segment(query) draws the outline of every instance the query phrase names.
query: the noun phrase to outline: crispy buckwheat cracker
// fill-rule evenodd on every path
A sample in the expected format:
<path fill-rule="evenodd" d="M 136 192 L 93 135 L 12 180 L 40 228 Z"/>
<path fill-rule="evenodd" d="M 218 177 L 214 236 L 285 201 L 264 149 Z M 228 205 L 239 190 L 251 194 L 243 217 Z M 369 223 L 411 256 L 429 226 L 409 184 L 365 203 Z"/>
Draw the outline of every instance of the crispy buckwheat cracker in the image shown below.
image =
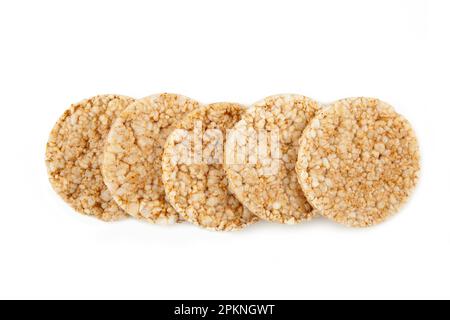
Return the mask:
<path fill-rule="evenodd" d="M 116 220 L 127 216 L 115 203 L 103 181 L 100 166 L 105 140 L 113 121 L 134 99 L 115 95 L 103 95 L 91 98 L 71 106 L 62 116 L 56 124 L 51 132 L 46 151 L 46 163 L 51 184 L 58 194 L 79 213 L 93 216 L 106 221 Z"/>
<path fill-rule="evenodd" d="M 215 103 L 198 109 L 187 115 L 170 136 L 166 142 L 163 160 L 163 179 L 167 196 L 170 202 L 186 220 L 197 225 L 211 230 L 228 231 L 240 229 L 259 220 L 256 216 L 243 206 L 228 190 L 228 183 L 223 166 L 224 155 L 223 148 L 227 132 L 240 119 L 244 109 L 241 105 L 232 103 Z"/>
<path fill-rule="evenodd" d="M 106 144 L 102 170 L 105 182 L 117 203 L 130 215 L 139 219 L 144 219 L 153 223 L 164 223 L 171 224 L 179 221 L 179 216 L 173 208 L 166 202 L 164 189 L 161 178 L 162 171 L 161 165 L 164 143 L 178 121 L 187 113 L 198 107 L 199 103 L 181 95 L 165 93 L 148 97 L 137 101 L 130 105 L 117 119 L 113 125 Z"/>
<path fill-rule="evenodd" d="M 298 183 L 295 168 L 298 152 L 298 141 L 304 129 L 311 119 L 315 116 L 319 109 L 318 103 L 306 97 L 298 95 L 278 95 L 269 97 L 262 101 L 255 104 L 243 115 L 242 120 L 235 125 L 234 129 L 239 141 L 238 146 L 245 146 L 245 152 L 242 156 L 242 149 L 230 150 L 227 143 L 227 154 L 233 155 L 231 161 L 227 158 L 225 165 L 230 189 L 243 204 L 252 212 L 262 219 L 274 222 L 293 224 L 308 220 L 314 215 L 312 208 L 306 199 Z"/>
<path fill-rule="evenodd" d="M 368 98 L 351 98 L 336 102 L 323 111 L 310 123 L 300 141 L 299 157 L 296 168 L 300 183 L 310 203 L 323 215 L 340 223 L 355 227 L 367 227 L 381 222 L 399 210 L 400 206 L 405 203 L 417 183 L 420 169 L 420 157 L 417 139 L 409 122 L 394 111 L 392 107 L 380 100 Z"/>

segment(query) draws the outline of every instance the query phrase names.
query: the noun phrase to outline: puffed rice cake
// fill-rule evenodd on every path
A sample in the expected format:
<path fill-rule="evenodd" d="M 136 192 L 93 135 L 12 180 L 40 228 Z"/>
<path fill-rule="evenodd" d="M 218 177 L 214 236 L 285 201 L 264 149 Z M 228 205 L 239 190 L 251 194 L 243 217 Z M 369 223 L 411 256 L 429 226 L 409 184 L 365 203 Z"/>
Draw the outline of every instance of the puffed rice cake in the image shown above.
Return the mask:
<path fill-rule="evenodd" d="M 246 155 L 247 159 L 242 163 L 238 161 L 230 163 L 227 159 L 225 165 L 230 189 L 246 207 L 260 218 L 268 221 L 289 224 L 293 224 L 308 220 L 314 216 L 313 209 L 307 201 L 298 183 L 295 168 L 298 152 L 298 141 L 305 127 L 316 114 L 321 107 L 318 103 L 304 96 L 291 94 L 271 96 L 251 106 L 236 125 L 234 129 L 244 144 L 248 144 L 247 152 L 253 148 L 251 141 L 255 144 L 256 134 L 257 136 L 258 151 L 256 157 L 253 151 Z M 262 141 L 270 142 L 267 147 L 268 151 L 260 151 L 261 132 L 265 132 L 265 137 Z M 279 146 L 278 150 L 272 150 L 273 145 L 271 140 L 274 134 Z M 233 154 L 233 150 L 227 150 L 227 154 Z"/>
<path fill-rule="evenodd" d="M 103 181 L 100 166 L 105 140 L 113 121 L 135 99 L 116 95 L 100 95 L 73 105 L 64 113 L 55 125 L 50 135 L 46 150 L 46 164 L 51 185 L 60 196 L 79 213 L 93 216 L 106 221 L 116 220 L 127 216 L 115 203 Z"/>
<path fill-rule="evenodd" d="M 309 124 L 300 141 L 298 161 L 296 168 L 300 183 L 309 202 L 323 215 L 345 225 L 356 227 L 367 227 L 381 222 L 399 210 L 411 194 L 418 181 L 420 166 L 420 157 L 417 139 L 412 127 L 406 119 L 395 112 L 391 106 L 377 99 L 367 98 L 349 98 L 334 103 L 323 111 Z"/>
<path fill-rule="evenodd" d="M 224 155 L 223 148 L 227 132 L 241 117 L 245 110 L 241 105 L 232 103 L 214 103 L 200 108 L 187 115 L 167 140 L 163 158 L 163 180 L 167 196 L 171 204 L 187 221 L 208 229 L 220 231 L 230 231 L 240 229 L 259 220 L 228 191 L 228 183 L 223 166 Z"/>
<path fill-rule="evenodd" d="M 164 144 L 167 138 L 177 124 L 185 114 L 199 107 L 199 103 L 189 98 L 175 94 L 163 93 L 138 100 L 129 106 L 117 119 L 113 125 L 106 144 L 102 168 L 104 179 L 114 199 L 125 212 L 136 218 L 145 220 L 152 223 L 167 224 L 172 224 L 180 221 L 179 216 L 173 208 L 166 202 L 164 189 L 161 178 L 162 171 L 161 164 Z"/>

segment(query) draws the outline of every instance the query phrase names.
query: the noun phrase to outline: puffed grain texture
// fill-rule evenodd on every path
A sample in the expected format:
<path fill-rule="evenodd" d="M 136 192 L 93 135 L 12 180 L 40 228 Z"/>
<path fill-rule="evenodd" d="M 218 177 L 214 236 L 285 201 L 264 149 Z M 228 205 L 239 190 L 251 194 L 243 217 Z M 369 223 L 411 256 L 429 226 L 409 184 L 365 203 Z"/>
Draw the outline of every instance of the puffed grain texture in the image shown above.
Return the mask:
<path fill-rule="evenodd" d="M 377 99 L 367 98 L 349 98 L 334 103 L 318 115 L 307 128 L 301 138 L 298 161 L 296 168 L 300 183 L 310 203 L 323 215 L 340 223 L 354 227 L 367 227 L 381 222 L 399 210 L 409 197 L 418 181 L 420 166 L 420 157 L 417 139 L 411 126 L 405 118 L 395 112 L 391 106 Z"/>
<path fill-rule="evenodd" d="M 46 151 L 46 163 L 51 184 L 58 194 L 79 213 L 93 216 L 106 221 L 117 220 L 127 215 L 119 208 L 112 198 L 103 180 L 100 168 L 105 141 L 112 123 L 116 118 L 134 99 L 116 95 L 101 95 L 83 101 L 70 107 L 62 116 L 56 124 L 51 132 Z"/>
<path fill-rule="evenodd" d="M 201 150 L 196 150 L 194 138 L 187 142 L 192 155 L 197 152 L 199 157 L 190 161 L 180 161 L 177 147 L 186 142 L 184 136 L 175 132 L 167 139 L 163 160 L 163 177 L 166 193 L 170 202 L 186 220 L 197 225 L 211 230 L 222 231 L 230 231 L 240 229 L 259 220 L 256 216 L 243 206 L 228 190 L 228 183 L 223 166 L 223 143 L 228 130 L 240 119 L 244 109 L 241 105 L 230 103 L 214 103 L 200 108 L 188 114 L 177 127 L 184 132 L 192 134 L 196 133 L 201 143 Z M 195 124 L 201 125 L 197 132 L 195 130 Z M 211 146 L 219 146 L 217 149 Z"/>
<path fill-rule="evenodd" d="M 270 156 L 268 161 L 261 158 L 259 153 L 256 161 L 247 161 L 243 164 L 225 164 L 230 189 L 243 204 L 252 212 L 260 218 L 268 221 L 289 224 L 295 224 L 312 218 L 314 214 L 312 208 L 306 199 L 298 183 L 295 168 L 298 152 L 298 141 L 305 127 L 316 114 L 321 107 L 318 103 L 304 96 L 298 95 L 275 95 L 267 98 L 255 104 L 243 115 L 242 120 L 235 125 L 234 130 L 240 133 L 247 142 L 252 138 L 250 133 L 264 131 L 269 134 L 276 133 L 278 137 L 280 155 L 273 154 L 269 151 Z M 267 169 L 274 171 L 267 175 Z M 276 170 L 270 169 L 278 166 Z"/>
<path fill-rule="evenodd" d="M 165 224 L 172 224 L 180 221 L 179 216 L 166 200 L 164 189 L 161 178 L 162 173 L 161 162 L 165 142 L 177 123 L 187 113 L 198 107 L 199 103 L 181 95 L 165 93 L 141 99 L 132 104 L 118 117 L 113 126 L 107 140 L 102 170 L 106 184 L 117 203 L 130 215 L 136 218 L 145 220 L 152 223 Z"/>

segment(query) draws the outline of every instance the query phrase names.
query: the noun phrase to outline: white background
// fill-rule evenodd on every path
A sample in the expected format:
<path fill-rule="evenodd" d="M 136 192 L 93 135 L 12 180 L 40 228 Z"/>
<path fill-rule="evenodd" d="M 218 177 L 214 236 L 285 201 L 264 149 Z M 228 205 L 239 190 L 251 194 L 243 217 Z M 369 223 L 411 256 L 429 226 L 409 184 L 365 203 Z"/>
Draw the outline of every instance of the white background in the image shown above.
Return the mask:
<path fill-rule="evenodd" d="M 0 131 L 1 135 L 0 274 L 0 298 L 211 298 L 283 299 L 318 298 L 450 298 L 450 144 L 449 68 L 450 46 L 449 1 L 404 0 L 350 1 L 241 1 L 182 1 L 92 1 L 29 1 L 0 1 Z M 117 93 L 139 97 L 163 91 L 181 93 L 204 102 L 229 101 L 251 103 L 271 94 L 300 93 L 327 102 L 350 96 L 376 96 L 392 104 L 412 122 L 419 136 L 423 161 L 422 180 L 414 196 L 404 210 L 384 224 L 368 229 L 349 229 L 323 219 L 296 226 L 285 226 L 262 223 L 236 233 L 214 233 L 189 225 L 157 226 L 131 221 L 108 224 L 75 213 L 53 192 L 47 179 L 44 161 L 46 139 L 54 123 L 70 104 L 99 93 Z"/>

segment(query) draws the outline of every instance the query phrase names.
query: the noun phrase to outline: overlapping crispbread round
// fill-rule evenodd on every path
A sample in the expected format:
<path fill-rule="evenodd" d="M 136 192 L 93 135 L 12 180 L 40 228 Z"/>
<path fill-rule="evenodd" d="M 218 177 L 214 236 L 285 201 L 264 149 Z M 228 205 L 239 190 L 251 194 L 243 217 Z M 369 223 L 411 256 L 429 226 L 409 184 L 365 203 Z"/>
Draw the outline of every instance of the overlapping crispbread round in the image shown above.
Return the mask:
<path fill-rule="evenodd" d="M 310 203 L 323 215 L 343 224 L 358 227 L 366 227 L 381 222 L 397 211 L 410 195 L 417 183 L 420 169 L 420 157 L 417 139 L 408 121 L 394 111 L 392 107 L 380 100 L 368 98 L 351 98 L 336 102 L 320 113 L 306 129 L 300 141 L 298 162 L 296 167 L 300 183 Z"/>
<path fill-rule="evenodd" d="M 225 163 L 226 170 L 230 189 L 243 204 L 252 212 L 262 219 L 274 222 L 293 224 L 310 219 L 313 215 L 313 211 L 306 199 L 298 183 L 295 168 L 298 151 L 298 141 L 305 127 L 316 114 L 320 107 L 318 103 L 306 97 L 298 95 L 279 95 L 269 97 L 254 105 L 242 116 L 242 120 L 235 125 L 234 129 L 240 140 L 250 145 L 249 141 L 255 139 L 254 135 L 262 131 L 270 138 L 274 133 L 278 138 L 280 155 L 268 153 L 268 160 L 261 156 L 262 152 L 258 151 L 258 157 L 252 154 L 242 163 Z"/>
<path fill-rule="evenodd" d="M 167 140 L 163 158 L 163 179 L 167 196 L 170 202 L 185 219 L 199 226 L 213 230 L 226 231 L 240 229 L 259 220 L 235 198 L 228 190 L 228 183 L 223 166 L 224 155 L 223 151 L 227 130 L 233 127 L 235 123 L 239 121 L 244 110 L 242 106 L 234 103 L 214 103 L 200 108 L 190 113 L 177 126 L 177 130 L 172 133 Z"/>
<path fill-rule="evenodd" d="M 179 216 L 171 206 L 166 202 L 164 189 L 161 178 L 162 171 L 161 165 L 164 143 L 178 121 L 187 113 L 198 107 L 200 103 L 180 95 L 164 93 L 139 100 L 129 106 L 117 119 L 113 125 L 106 144 L 102 170 L 105 182 L 117 203 L 129 214 L 134 217 L 156 223 L 174 223 L 179 221 Z"/>
<path fill-rule="evenodd" d="M 103 181 L 100 166 L 105 140 L 110 128 L 111 124 L 116 118 L 134 99 L 115 95 L 101 95 L 83 101 L 70 107 L 62 116 L 56 124 L 51 132 L 46 151 L 46 163 L 51 184 L 58 194 L 77 211 L 84 214 L 94 216 L 105 221 L 116 220 L 127 215 L 115 203 Z"/>

